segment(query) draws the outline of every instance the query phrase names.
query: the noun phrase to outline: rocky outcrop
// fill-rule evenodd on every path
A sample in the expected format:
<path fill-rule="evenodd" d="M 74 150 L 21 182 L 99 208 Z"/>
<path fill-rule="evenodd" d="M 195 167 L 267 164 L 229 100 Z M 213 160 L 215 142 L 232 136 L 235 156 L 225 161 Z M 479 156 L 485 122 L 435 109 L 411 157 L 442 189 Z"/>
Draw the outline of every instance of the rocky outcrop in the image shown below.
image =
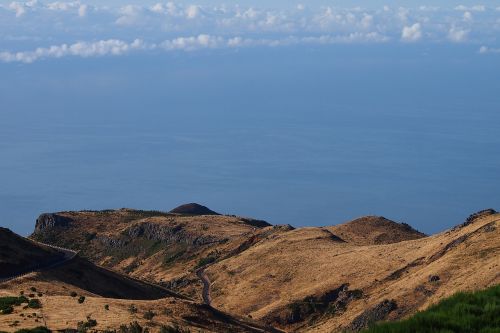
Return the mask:
<path fill-rule="evenodd" d="M 466 220 L 466 221 L 459 225 L 458 225 L 451 230 L 455 230 L 459 229 L 471 224 L 476 220 L 480 218 L 496 214 L 498 212 L 493 209 L 489 208 L 489 209 L 482 210 L 474 213 L 469 216 Z"/>
<path fill-rule="evenodd" d="M 44 213 L 39 216 L 36 221 L 35 228 L 35 233 L 40 233 L 44 231 L 58 227 L 65 227 L 69 225 L 72 220 L 71 219 L 57 214 L 49 213 Z"/>
<path fill-rule="evenodd" d="M 170 243 L 182 243 L 196 245 L 204 245 L 224 240 L 211 235 L 204 235 L 200 236 L 189 233 L 180 225 L 167 225 L 145 222 L 146 223 L 135 224 L 126 230 L 126 235 L 132 238 L 137 238 L 142 237 L 151 240 L 160 241 Z"/>
<path fill-rule="evenodd" d="M 195 203 L 189 203 L 177 207 L 171 210 L 170 213 L 185 215 L 220 215 L 220 214 L 209 209 L 209 208 L 199 204 Z"/>
<path fill-rule="evenodd" d="M 347 283 L 341 285 L 337 288 L 326 292 L 319 296 L 309 296 L 300 301 L 297 301 L 290 304 L 276 315 L 269 317 L 266 321 L 270 324 L 278 323 L 280 325 L 284 326 L 291 325 L 308 320 L 312 320 L 326 313 L 330 315 L 341 315 L 346 309 L 350 302 L 363 297 L 363 292 L 360 290 L 349 290 L 349 286 Z"/>
<path fill-rule="evenodd" d="M 348 329 L 350 331 L 354 332 L 358 332 L 367 327 L 373 323 L 386 319 L 391 312 L 397 309 L 397 303 L 393 300 L 385 300 L 373 307 L 365 311 L 353 320 Z"/>

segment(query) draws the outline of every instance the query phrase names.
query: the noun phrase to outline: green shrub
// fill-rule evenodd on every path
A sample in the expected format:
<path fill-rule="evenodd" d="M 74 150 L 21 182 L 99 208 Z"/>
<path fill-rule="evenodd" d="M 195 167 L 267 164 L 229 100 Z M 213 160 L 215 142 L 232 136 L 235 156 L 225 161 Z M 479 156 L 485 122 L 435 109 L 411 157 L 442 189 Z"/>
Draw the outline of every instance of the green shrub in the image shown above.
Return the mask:
<path fill-rule="evenodd" d="M 177 325 L 172 326 L 170 325 L 162 325 L 160 328 L 160 333 L 190 333 L 190 330 L 181 328 Z"/>
<path fill-rule="evenodd" d="M 128 326 L 126 325 L 121 325 L 119 329 L 119 333 L 149 333 L 149 331 L 147 328 L 143 329 L 136 320 L 134 322 L 129 324 Z"/>
<path fill-rule="evenodd" d="M 367 333 L 404 333 L 408 332 L 417 333 L 466 333 L 470 332 L 491 333 L 496 333 L 500 332 L 500 284 L 482 291 L 470 293 L 459 293 L 436 304 L 425 311 L 420 312 L 405 320 L 397 322 L 381 323 L 375 325 L 364 332 Z"/>
<path fill-rule="evenodd" d="M 16 331 L 15 333 L 49 333 L 53 332 L 46 327 L 39 326 L 41 327 L 38 327 L 30 329 L 21 329 Z"/>
<path fill-rule="evenodd" d="M 78 299 L 78 303 L 80 304 L 84 303 L 85 299 L 85 296 L 80 296 Z"/>
<path fill-rule="evenodd" d="M 1 310 L 0 311 L 1 314 L 4 315 L 13 313 L 14 309 L 12 306 L 8 306 L 6 307 L 5 307 Z"/>
<path fill-rule="evenodd" d="M 152 320 L 156 314 L 157 313 L 152 312 L 154 311 L 149 310 L 145 312 L 143 316 L 145 318 L 143 319 Z"/>
<path fill-rule="evenodd" d="M 30 299 L 28 303 L 28 307 L 33 309 L 37 309 L 42 307 L 40 301 L 37 299 Z"/>
<path fill-rule="evenodd" d="M 78 322 L 77 326 L 77 330 L 79 333 L 83 333 L 87 332 L 90 328 L 97 326 L 97 321 L 88 317 L 87 316 L 87 321 L 82 321 Z"/>
<path fill-rule="evenodd" d="M 107 310 L 109 310 L 109 306 L 107 303 L 105 306 L 104 304 L 104 309 Z"/>
<path fill-rule="evenodd" d="M 18 306 L 24 303 L 28 303 L 28 299 L 24 296 L 14 297 L 8 296 L 10 297 L 0 297 L 0 311 L 2 311 L 10 307 L 14 306 Z"/>
<path fill-rule="evenodd" d="M 216 261 L 216 258 L 211 256 L 207 256 L 209 257 L 202 258 L 199 260 L 196 266 L 196 268 L 199 268 L 207 265 L 212 263 Z"/>

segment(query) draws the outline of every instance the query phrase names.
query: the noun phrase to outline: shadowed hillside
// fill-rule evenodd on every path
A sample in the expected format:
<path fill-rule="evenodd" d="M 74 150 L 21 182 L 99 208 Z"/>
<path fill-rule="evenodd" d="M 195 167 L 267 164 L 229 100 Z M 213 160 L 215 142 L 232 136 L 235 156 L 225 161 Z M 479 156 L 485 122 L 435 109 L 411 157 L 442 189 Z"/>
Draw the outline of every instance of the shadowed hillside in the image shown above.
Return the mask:
<path fill-rule="evenodd" d="M 22 237 L 18 236 L 8 229 L 4 228 L 0 228 L 0 279 L 25 272 L 37 267 L 47 265 L 58 261 L 65 255 L 49 247 L 42 246 Z"/>

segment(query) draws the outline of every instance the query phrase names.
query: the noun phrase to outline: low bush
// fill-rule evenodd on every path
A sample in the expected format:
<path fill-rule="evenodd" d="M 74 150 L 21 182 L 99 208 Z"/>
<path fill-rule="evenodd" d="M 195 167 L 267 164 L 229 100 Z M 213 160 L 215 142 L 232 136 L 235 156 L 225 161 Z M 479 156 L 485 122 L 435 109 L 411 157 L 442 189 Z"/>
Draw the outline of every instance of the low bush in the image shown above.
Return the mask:
<path fill-rule="evenodd" d="M 37 309 L 42 307 L 40 301 L 37 299 L 30 299 L 28 303 L 28 307 L 33 309 Z"/>
<path fill-rule="evenodd" d="M 409 318 L 403 321 L 377 324 L 363 332 L 365 333 L 404 333 L 408 332 L 417 333 L 425 333 L 429 332 L 438 333 L 465 333 L 470 332 L 493 333 L 500 332 L 500 284 L 485 290 L 471 293 L 459 293 L 436 304 L 425 311 L 420 312 Z"/>
<path fill-rule="evenodd" d="M 8 314 L 12 314 L 14 310 L 15 309 L 11 306 L 6 306 L 8 307 L 4 307 L 1 311 L 0 309 L 0 314 L 4 315 Z"/>
<path fill-rule="evenodd" d="M 38 327 L 30 329 L 21 329 L 16 331 L 15 333 L 49 333 L 53 332 L 46 327 L 39 326 L 41 327 Z"/>
<path fill-rule="evenodd" d="M 80 304 L 84 303 L 85 299 L 85 296 L 80 296 L 78 299 L 78 303 Z"/>
<path fill-rule="evenodd" d="M 104 309 L 107 310 L 109 310 L 109 306 L 107 303 L 105 306 L 104 304 Z"/>
<path fill-rule="evenodd" d="M 73 292 L 70 293 L 71 298 L 72 297 L 76 297 L 77 295 L 77 293 L 73 291 Z"/>
<path fill-rule="evenodd" d="M 138 311 L 137 307 L 133 304 L 132 304 L 128 307 L 128 311 L 132 314 L 134 314 L 138 312 Z"/>
<path fill-rule="evenodd" d="M 154 311 L 149 310 L 145 312 L 143 316 L 145 318 L 143 319 L 152 320 L 156 314 L 157 313 L 152 312 Z"/>
<path fill-rule="evenodd" d="M 0 312 L 2 312 L 6 309 L 14 306 L 18 306 L 24 303 L 28 303 L 28 299 L 27 298 L 23 296 L 18 296 L 20 297 L 0 297 Z"/>
<path fill-rule="evenodd" d="M 177 325 L 172 326 L 170 325 L 162 325 L 160 328 L 160 333 L 190 333 L 190 330 L 181 328 Z"/>
<path fill-rule="evenodd" d="M 209 257 L 202 258 L 199 260 L 196 266 L 196 268 L 199 268 L 215 262 L 216 260 L 216 258 L 211 256 L 207 256 Z"/>
<path fill-rule="evenodd" d="M 149 329 L 148 328 L 144 328 L 136 321 L 134 321 L 127 326 L 127 325 L 121 325 L 119 329 L 119 333 L 149 333 Z"/>
<path fill-rule="evenodd" d="M 94 327 L 97 326 L 97 321 L 94 319 L 89 318 L 91 317 L 87 317 L 87 321 L 82 321 L 78 322 L 77 327 L 77 332 L 82 333 L 84 333 L 88 331 L 89 329 Z"/>

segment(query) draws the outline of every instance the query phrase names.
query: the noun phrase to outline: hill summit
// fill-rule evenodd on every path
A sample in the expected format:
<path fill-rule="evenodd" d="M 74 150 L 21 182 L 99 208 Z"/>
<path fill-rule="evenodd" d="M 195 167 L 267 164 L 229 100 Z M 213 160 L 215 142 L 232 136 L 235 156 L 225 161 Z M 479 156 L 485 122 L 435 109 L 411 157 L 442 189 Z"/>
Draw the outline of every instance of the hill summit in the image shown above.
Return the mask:
<path fill-rule="evenodd" d="M 189 204 L 184 204 L 177 207 L 171 210 L 170 213 L 185 215 L 221 215 L 205 206 L 201 205 L 197 203 L 187 203 Z"/>

